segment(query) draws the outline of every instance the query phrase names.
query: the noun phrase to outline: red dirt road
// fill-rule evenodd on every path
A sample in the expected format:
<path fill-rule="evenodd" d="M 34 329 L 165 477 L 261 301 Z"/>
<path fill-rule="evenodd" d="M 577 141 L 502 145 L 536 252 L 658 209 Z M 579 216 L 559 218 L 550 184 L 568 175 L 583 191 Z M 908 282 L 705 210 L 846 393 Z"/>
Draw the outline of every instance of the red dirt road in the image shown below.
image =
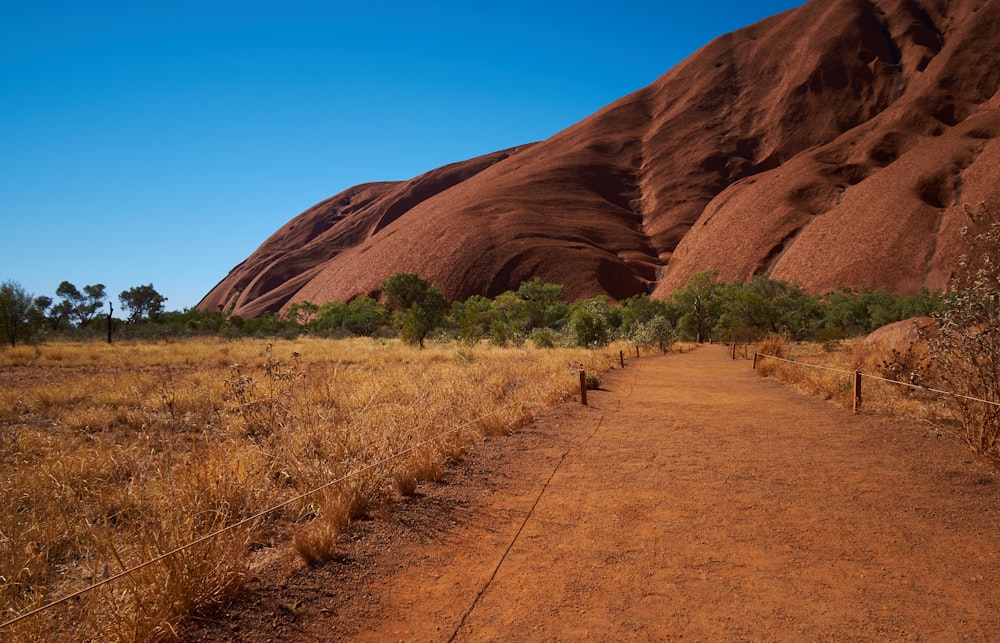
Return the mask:
<path fill-rule="evenodd" d="M 551 640 L 1000 640 L 1000 489 L 994 470 L 972 458 L 963 446 L 927 427 L 851 413 L 753 374 L 749 362 L 729 360 L 721 347 L 704 347 L 688 353 L 638 360 L 604 378 L 603 391 L 590 391 L 590 407 L 569 403 L 545 412 L 518 434 L 486 443 L 441 484 L 427 486 L 422 497 L 397 502 L 387 519 L 360 522 L 346 539 L 340 561 L 294 573 L 279 586 L 263 586 L 192 634 L 191 640 L 537 641 Z"/>

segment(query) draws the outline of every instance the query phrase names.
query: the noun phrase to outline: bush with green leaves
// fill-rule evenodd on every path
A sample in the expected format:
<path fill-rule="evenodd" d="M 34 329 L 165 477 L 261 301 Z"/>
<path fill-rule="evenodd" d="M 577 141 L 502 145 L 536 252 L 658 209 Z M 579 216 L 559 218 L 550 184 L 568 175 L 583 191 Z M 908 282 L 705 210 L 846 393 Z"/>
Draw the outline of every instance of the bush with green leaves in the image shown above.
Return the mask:
<path fill-rule="evenodd" d="M 678 322 L 679 329 L 698 343 L 711 342 L 713 330 L 723 314 L 725 302 L 724 293 L 724 284 L 718 281 L 718 271 L 713 270 L 694 274 L 685 286 L 672 294 L 671 298 L 682 312 Z"/>
<path fill-rule="evenodd" d="M 619 309 L 611 305 L 611 300 L 606 296 L 598 296 L 577 302 L 570 307 L 568 329 L 575 345 L 587 347 L 599 347 L 607 345 L 614 337 L 616 331 L 620 325 L 621 314 Z"/>
<path fill-rule="evenodd" d="M 678 337 L 675 328 L 665 316 L 656 316 L 635 325 L 631 340 L 638 346 L 646 348 L 657 348 L 663 353 L 667 353 Z"/>
<path fill-rule="evenodd" d="M 152 284 L 137 286 L 121 292 L 119 296 L 119 300 L 124 310 L 128 312 L 128 323 L 134 323 L 145 321 L 157 321 L 164 312 L 164 303 L 168 299 L 155 290 Z"/>
<path fill-rule="evenodd" d="M 534 345 L 538 348 L 553 348 L 557 346 L 559 342 L 559 338 L 556 332 L 549 328 L 536 328 L 530 332 L 529 338 Z"/>
<path fill-rule="evenodd" d="M 38 316 L 38 310 L 35 306 L 35 298 L 24 289 L 19 283 L 9 280 L 0 284 L 0 332 L 2 336 L 12 347 L 17 345 L 18 341 L 24 341 L 34 333 L 36 325 L 32 320 Z"/>
<path fill-rule="evenodd" d="M 431 285 L 428 281 L 413 273 L 400 273 L 389 278 L 383 283 L 382 292 L 386 297 L 389 308 L 394 311 L 394 317 L 401 331 L 401 336 L 406 343 L 416 344 L 423 349 L 427 335 L 443 322 L 445 312 L 448 308 L 448 303 L 441 290 Z"/>
<path fill-rule="evenodd" d="M 474 344 L 483 338 L 489 336 L 492 320 L 492 301 L 480 295 L 473 295 L 463 302 L 457 301 L 452 303 L 448 321 L 460 341 L 469 344 Z"/>

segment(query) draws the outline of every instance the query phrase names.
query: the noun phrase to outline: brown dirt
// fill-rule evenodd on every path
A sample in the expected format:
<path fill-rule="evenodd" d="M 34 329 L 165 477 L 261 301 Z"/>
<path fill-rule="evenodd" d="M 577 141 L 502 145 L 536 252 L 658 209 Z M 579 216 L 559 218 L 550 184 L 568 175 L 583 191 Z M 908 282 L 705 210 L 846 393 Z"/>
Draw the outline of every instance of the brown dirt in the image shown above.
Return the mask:
<path fill-rule="evenodd" d="M 704 347 L 684 354 L 638 360 L 604 378 L 604 390 L 590 392 L 590 407 L 568 403 L 545 412 L 519 433 L 481 445 L 441 483 L 425 487 L 421 496 L 396 502 L 387 516 L 354 524 L 336 561 L 291 573 L 282 583 L 266 582 L 186 635 L 186 640 L 295 641 L 606 640 L 1000 640 L 999 556 L 1000 498 L 997 475 L 956 441 L 927 426 L 850 413 L 827 402 L 805 397 L 775 381 L 756 377 L 747 361 L 728 359 L 721 347 Z"/>

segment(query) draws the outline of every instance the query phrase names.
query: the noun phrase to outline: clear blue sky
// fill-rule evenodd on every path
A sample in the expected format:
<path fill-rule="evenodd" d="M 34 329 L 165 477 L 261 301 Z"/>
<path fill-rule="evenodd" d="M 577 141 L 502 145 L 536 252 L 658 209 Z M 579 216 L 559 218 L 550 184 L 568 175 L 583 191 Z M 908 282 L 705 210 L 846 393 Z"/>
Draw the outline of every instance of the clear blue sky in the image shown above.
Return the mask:
<path fill-rule="evenodd" d="M 133 286 L 152 283 L 174 311 L 190 307 L 284 223 L 313 204 L 360 182 L 407 179 L 440 165 L 548 137 L 651 81 L 715 37 L 798 5 L 803 0 L 564 2 L 510 0 L 485 7 L 471 2 L 201 1 L 140 2 L 0 0 L 0 281 L 13 279 L 34 295 L 53 295 L 63 279 L 81 287 L 103 282 L 118 309 L 117 294 Z"/>

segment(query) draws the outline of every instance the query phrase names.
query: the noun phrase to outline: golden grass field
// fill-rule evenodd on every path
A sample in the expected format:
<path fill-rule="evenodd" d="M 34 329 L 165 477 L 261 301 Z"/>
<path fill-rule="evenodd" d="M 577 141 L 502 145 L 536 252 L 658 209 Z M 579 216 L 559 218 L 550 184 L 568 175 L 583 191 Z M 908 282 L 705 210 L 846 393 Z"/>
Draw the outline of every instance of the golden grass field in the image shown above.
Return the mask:
<path fill-rule="evenodd" d="M 0 640 L 59 640 L 145 641 L 172 638 L 178 623 L 241 588 L 258 560 L 290 544 L 303 565 L 329 556 L 348 522 L 441 475 L 447 464 L 484 437 L 503 434 L 527 422 L 536 411 L 566 398 L 579 386 L 578 369 L 601 373 L 617 361 L 618 346 L 606 350 L 509 348 L 436 344 L 420 351 L 394 341 L 303 339 L 282 341 L 201 339 L 155 343 L 56 343 L 2 350 L 0 363 L 0 624 L 228 527 L 227 531 L 0 630 Z"/>

